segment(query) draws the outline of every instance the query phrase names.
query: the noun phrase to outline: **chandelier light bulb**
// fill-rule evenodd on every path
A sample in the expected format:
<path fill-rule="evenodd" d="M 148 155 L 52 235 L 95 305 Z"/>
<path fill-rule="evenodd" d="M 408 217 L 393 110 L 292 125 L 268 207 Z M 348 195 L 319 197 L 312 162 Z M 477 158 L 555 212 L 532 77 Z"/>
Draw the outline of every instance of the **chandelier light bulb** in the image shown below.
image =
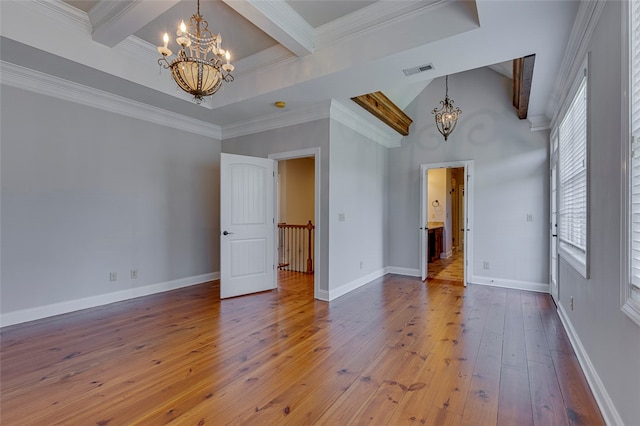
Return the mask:
<path fill-rule="evenodd" d="M 163 36 L 164 48 L 166 49 L 168 45 L 169 39 L 168 33 L 165 32 Z"/>
<path fill-rule="evenodd" d="M 186 26 L 184 22 L 185 21 L 182 21 L 179 28 L 180 29 L 180 33 L 178 33 L 178 35 L 182 35 L 182 34 L 186 33 Z"/>

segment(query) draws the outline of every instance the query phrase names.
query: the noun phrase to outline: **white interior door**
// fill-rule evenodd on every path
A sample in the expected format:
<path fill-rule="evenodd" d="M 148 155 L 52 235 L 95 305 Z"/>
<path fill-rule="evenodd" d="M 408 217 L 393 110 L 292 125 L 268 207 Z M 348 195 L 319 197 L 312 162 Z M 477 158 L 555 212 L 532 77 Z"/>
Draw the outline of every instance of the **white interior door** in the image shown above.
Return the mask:
<path fill-rule="evenodd" d="M 420 222 L 419 226 L 420 252 L 421 278 L 423 282 L 426 279 L 428 274 L 428 260 L 429 252 L 428 229 L 427 225 L 428 219 L 428 170 L 426 165 L 421 165 L 420 171 L 421 175 L 420 180 Z"/>
<path fill-rule="evenodd" d="M 221 298 L 227 298 L 276 288 L 275 251 L 274 239 L 275 231 L 274 208 L 274 160 L 228 154 L 221 154 L 221 279 L 220 286 Z"/>

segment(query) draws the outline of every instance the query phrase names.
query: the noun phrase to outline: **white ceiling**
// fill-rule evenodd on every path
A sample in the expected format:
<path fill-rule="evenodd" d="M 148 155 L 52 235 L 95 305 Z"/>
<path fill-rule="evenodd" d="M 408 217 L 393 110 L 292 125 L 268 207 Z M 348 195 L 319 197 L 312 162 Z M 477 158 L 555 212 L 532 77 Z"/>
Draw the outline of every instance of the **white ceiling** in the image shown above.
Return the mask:
<path fill-rule="evenodd" d="M 234 126 L 276 113 L 273 101 L 285 100 L 288 110 L 309 108 L 332 99 L 343 99 L 380 90 L 404 108 L 434 78 L 492 65 L 495 70 L 508 76 L 510 60 L 535 53 L 536 59 L 528 115 L 551 118 L 554 89 L 579 2 L 570 0 L 482 0 L 470 1 L 438 0 L 380 1 L 348 0 L 201 0 L 201 12 L 212 30 L 222 34 L 223 47 L 231 51 L 236 80 L 201 105 L 194 104 L 189 96 L 177 90 L 167 70 L 160 74 L 155 47 L 165 31 L 172 35 L 181 18 L 187 20 L 195 12 L 196 0 L 39 0 L 28 2 L 20 0 L 3 0 L 0 4 L 0 60 L 45 73 L 123 97 L 224 127 Z M 435 65 L 433 70 L 408 77 L 401 70 L 429 63 Z M 172 40 L 171 50 L 178 50 Z"/>

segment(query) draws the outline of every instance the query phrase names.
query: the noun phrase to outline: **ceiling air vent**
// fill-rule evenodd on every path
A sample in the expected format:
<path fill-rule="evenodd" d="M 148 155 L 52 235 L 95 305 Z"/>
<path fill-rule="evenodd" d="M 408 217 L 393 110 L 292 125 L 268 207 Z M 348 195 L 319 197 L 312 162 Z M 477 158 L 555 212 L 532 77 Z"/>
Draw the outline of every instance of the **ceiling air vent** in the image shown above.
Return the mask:
<path fill-rule="evenodd" d="M 434 68 L 433 64 L 427 64 L 423 65 L 406 69 L 402 70 L 406 76 L 410 76 L 421 72 L 428 71 L 434 69 Z"/>

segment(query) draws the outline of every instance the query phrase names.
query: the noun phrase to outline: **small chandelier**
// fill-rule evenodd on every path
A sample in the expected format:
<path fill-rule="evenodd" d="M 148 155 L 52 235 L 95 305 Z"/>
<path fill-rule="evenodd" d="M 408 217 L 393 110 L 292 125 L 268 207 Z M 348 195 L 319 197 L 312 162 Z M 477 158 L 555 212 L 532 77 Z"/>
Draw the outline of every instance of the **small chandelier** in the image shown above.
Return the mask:
<path fill-rule="evenodd" d="M 435 114 L 435 122 L 440 133 L 444 136 L 444 140 L 446 141 L 455 128 L 457 124 L 459 114 L 462 112 L 459 107 L 453 108 L 454 101 L 448 97 L 448 74 L 446 77 L 446 91 L 444 100 L 440 101 L 442 106 L 440 109 L 436 108 L 433 109 L 432 114 Z"/>
<path fill-rule="evenodd" d="M 230 63 L 230 53 L 221 48 L 221 34 L 214 35 L 208 28 L 208 23 L 200 14 L 200 0 L 197 0 L 197 12 L 191 17 L 188 29 L 183 20 L 177 31 L 176 41 L 181 47 L 175 59 L 170 58 L 172 51 L 168 48 L 169 36 L 166 32 L 163 37 L 164 45 L 157 48 L 162 57 L 158 60 L 158 64 L 171 71 L 173 78 L 180 88 L 194 97 L 194 101 L 199 104 L 203 101 L 204 97 L 213 95 L 219 90 L 223 81 L 230 82 L 234 80 L 231 74 L 235 67 Z M 223 58 L 227 60 L 223 64 Z"/>

